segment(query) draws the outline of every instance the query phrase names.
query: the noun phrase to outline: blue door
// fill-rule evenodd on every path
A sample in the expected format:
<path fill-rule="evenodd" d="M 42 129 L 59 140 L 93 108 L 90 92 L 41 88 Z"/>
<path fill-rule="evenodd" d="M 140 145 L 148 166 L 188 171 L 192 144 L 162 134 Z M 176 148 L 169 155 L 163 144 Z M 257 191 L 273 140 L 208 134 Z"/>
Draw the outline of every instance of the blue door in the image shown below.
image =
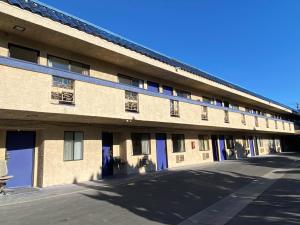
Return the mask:
<path fill-rule="evenodd" d="M 255 156 L 254 141 L 252 136 L 249 137 L 250 152 L 251 156 Z"/>
<path fill-rule="evenodd" d="M 113 175 L 113 135 L 114 134 L 105 132 L 103 133 L 102 134 L 102 176 L 104 177 Z"/>
<path fill-rule="evenodd" d="M 220 156 L 221 160 L 220 158 L 221 161 L 226 160 L 227 157 L 226 156 L 225 142 L 225 138 L 224 136 L 220 136 L 219 139 L 220 154 L 221 158 Z"/>
<path fill-rule="evenodd" d="M 7 132 L 6 145 L 8 160 L 7 164 L 8 168 L 8 173 L 14 177 L 6 183 L 8 187 L 31 187 L 33 184 L 33 165 L 35 142 L 35 132 Z"/>
<path fill-rule="evenodd" d="M 214 161 L 219 161 L 219 157 L 218 144 L 218 139 L 216 135 L 212 135 L 212 143 L 213 155 Z"/>
<path fill-rule="evenodd" d="M 166 138 L 166 134 L 156 134 L 156 141 L 157 165 L 157 170 L 163 170 L 167 168 L 168 167 L 167 162 L 167 157 Z"/>

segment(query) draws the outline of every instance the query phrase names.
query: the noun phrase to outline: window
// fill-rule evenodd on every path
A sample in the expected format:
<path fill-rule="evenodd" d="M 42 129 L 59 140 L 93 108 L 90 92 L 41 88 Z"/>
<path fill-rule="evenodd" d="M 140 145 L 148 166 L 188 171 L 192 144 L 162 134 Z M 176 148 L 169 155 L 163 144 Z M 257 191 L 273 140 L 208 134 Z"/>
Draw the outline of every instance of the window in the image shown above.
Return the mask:
<path fill-rule="evenodd" d="M 201 151 L 205 151 L 209 150 L 209 138 L 205 136 L 200 135 L 198 136 L 199 144 L 199 150 Z"/>
<path fill-rule="evenodd" d="M 170 115 L 175 117 L 179 117 L 179 102 L 176 100 L 170 100 Z"/>
<path fill-rule="evenodd" d="M 218 99 L 216 99 L 216 105 L 222 107 L 223 105 L 223 104 L 222 100 Z"/>
<path fill-rule="evenodd" d="M 258 139 L 259 143 L 259 147 L 264 147 L 264 140 L 261 138 Z"/>
<path fill-rule="evenodd" d="M 163 94 L 170 95 L 172 96 L 173 94 L 173 88 L 168 86 L 163 86 Z"/>
<path fill-rule="evenodd" d="M 239 106 L 235 104 L 231 104 L 231 108 L 235 110 L 239 110 Z"/>
<path fill-rule="evenodd" d="M 224 121 L 225 123 L 229 123 L 229 112 L 226 110 L 224 110 Z"/>
<path fill-rule="evenodd" d="M 83 158 L 83 135 L 84 137 L 83 132 L 78 132 L 68 131 L 64 133 L 64 160 L 67 161 L 82 160 Z"/>
<path fill-rule="evenodd" d="M 131 137 L 132 139 L 132 143 L 133 155 L 146 155 L 150 154 L 150 134 L 148 133 L 132 133 Z"/>
<path fill-rule="evenodd" d="M 269 128 L 269 120 L 270 119 L 266 118 L 266 127 Z"/>
<path fill-rule="evenodd" d="M 184 139 L 185 141 L 184 134 L 172 134 L 172 138 L 173 150 L 174 153 L 181 152 L 185 152 L 185 146 Z"/>
<path fill-rule="evenodd" d="M 258 118 L 259 117 L 255 116 L 255 127 L 259 127 Z"/>
<path fill-rule="evenodd" d="M 246 119 L 245 114 L 241 114 L 241 121 L 243 125 L 246 125 Z"/>
<path fill-rule="evenodd" d="M 71 104 L 69 105 L 75 104 L 74 93 L 74 80 L 53 76 L 52 79 L 51 101 L 52 103 L 57 104 Z"/>
<path fill-rule="evenodd" d="M 125 110 L 131 112 L 138 112 L 139 110 L 138 93 L 129 91 L 125 91 Z"/>
<path fill-rule="evenodd" d="M 242 140 L 242 144 L 244 148 L 249 148 L 249 143 L 245 136 L 243 136 Z"/>
<path fill-rule="evenodd" d="M 225 107 L 229 108 L 230 104 L 228 103 L 230 102 L 224 101 L 224 107 Z"/>
<path fill-rule="evenodd" d="M 202 110 L 201 119 L 204 120 L 208 120 L 208 107 L 206 106 L 202 106 Z"/>
<path fill-rule="evenodd" d="M 134 78 L 127 76 L 123 75 L 119 75 L 118 77 L 119 83 L 127 85 L 136 87 L 140 88 L 144 88 L 144 81 L 139 79 Z"/>
<path fill-rule="evenodd" d="M 252 113 L 252 110 L 251 109 L 246 107 L 245 110 L 246 112 L 251 113 Z"/>
<path fill-rule="evenodd" d="M 9 57 L 13 58 L 30 62 L 34 63 L 38 63 L 39 51 L 28 48 L 15 45 L 11 44 L 10 43 L 8 47 L 9 49 Z"/>
<path fill-rule="evenodd" d="M 187 98 L 187 99 L 191 99 L 191 93 L 186 91 L 180 90 L 176 90 L 177 94 L 178 97 Z"/>
<path fill-rule="evenodd" d="M 203 98 L 202 96 L 203 102 L 210 104 L 213 104 L 214 103 L 214 99 L 207 97 L 203 96 Z"/>
<path fill-rule="evenodd" d="M 83 63 L 76 62 L 69 60 L 53 56 L 48 56 L 48 66 L 51 67 L 58 69 L 70 71 L 76 73 L 77 73 L 88 76 L 89 74 L 90 67 L 87 65 L 81 64 Z"/>
<path fill-rule="evenodd" d="M 226 139 L 226 148 L 229 149 L 234 149 L 234 141 L 232 136 L 231 136 L 227 138 Z"/>
<path fill-rule="evenodd" d="M 148 81 L 147 82 L 147 89 L 152 92 L 159 92 L 159 84 L 154 82 Z"/>

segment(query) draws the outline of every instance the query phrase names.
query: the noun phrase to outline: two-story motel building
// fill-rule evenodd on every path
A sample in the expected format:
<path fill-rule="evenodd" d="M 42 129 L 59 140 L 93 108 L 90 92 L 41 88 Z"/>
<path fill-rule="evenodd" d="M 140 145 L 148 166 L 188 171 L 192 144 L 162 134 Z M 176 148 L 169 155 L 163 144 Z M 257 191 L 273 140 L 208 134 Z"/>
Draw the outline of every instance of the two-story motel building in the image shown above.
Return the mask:
<path fill-rule="evenodd" d="M 139 45 L 77 18 L 38 2 L 27 0 L 0 0 L 0 7 L 0 137 L 0 159 L 7 159 L 9 172 L 14 178 L 7 184 L 11 187 L 36 186 L 42 187 L 98 179 L 105 176 L 116 174 L 125 174 L 159 170 L 187 165 L 262 155 L 281 151 L 284 147 L 284 136 L 294 134 L 293 110 L 281 104 L 203 72 L 197 69 Z"/>

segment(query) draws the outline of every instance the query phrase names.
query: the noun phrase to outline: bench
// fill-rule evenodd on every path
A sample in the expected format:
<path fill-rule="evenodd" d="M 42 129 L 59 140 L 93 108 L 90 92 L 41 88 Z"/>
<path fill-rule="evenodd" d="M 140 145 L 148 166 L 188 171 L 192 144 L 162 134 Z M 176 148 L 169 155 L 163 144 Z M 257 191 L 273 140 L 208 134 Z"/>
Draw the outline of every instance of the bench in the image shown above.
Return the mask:
<path fill-rule="evenodd" d="M 6 186 L 6 182 L 12 178 L 13 178 L 13 176 L 9 176 L 8 173 L 6 160 L 0 160 L 0 194 L 6 195 L 5 186 Z"/>

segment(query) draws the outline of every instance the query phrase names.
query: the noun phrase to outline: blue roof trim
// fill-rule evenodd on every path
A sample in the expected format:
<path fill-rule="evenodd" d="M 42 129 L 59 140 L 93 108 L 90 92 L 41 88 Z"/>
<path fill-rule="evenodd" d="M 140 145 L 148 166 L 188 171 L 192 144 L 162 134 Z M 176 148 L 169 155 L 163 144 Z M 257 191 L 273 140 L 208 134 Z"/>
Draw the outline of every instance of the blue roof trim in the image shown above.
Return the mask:
<path fill-rule="evenodd" d="M 275 104 L 293 111 L 294 113 L 297 112 L 295 109 L 273 100 L 256 93 L 248 90 L 242 87 L 232 83 L 226 81 L 189 65 L 150 49 L 143 46 L 104 29 L 91 23 L 78 18 L 74 16 L 52 7 L 45 4 L 36 0 L 7 0 L 10 4 L 31 12 L 42 16 L 71 27 L 95 36 L 97 36 L 108 41 L 151 58 L 175 67 L 179 67 L 183 70 L 205 78 L 226 86 L 254 96 L 269 102 Z"/>

